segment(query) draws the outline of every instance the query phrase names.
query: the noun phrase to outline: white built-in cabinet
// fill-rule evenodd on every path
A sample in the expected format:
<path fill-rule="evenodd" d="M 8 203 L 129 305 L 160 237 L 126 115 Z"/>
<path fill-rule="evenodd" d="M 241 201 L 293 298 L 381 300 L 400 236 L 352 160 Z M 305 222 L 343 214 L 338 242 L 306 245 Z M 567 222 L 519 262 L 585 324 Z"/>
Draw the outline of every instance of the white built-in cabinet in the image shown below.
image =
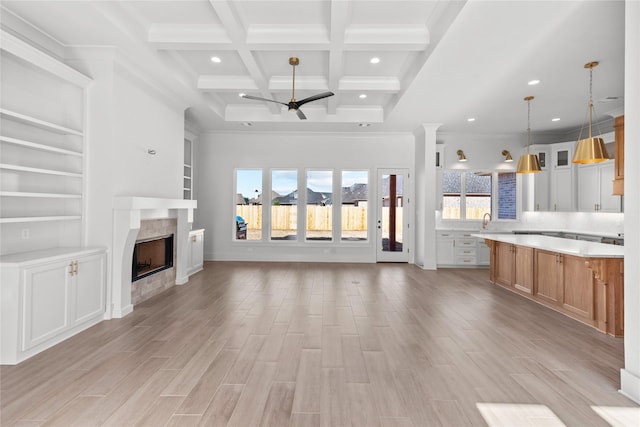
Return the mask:
<path fill-rule="evenodd" d="M 0 175 L 0 222 L 2 234 L 1 254 L 62 246 L 80 246 L 83 239 L 85 151 L 85 113 L 86 91 L 91 79 L 8 33 L 1 31 L 1 67 L 0 142 L 1 146 Z"/>
<path fill-rule="evenodd" d="M 202 270 L 203 269 L 204 247 L 204 229 L 198 229 L 196 230 L 191 230 L 188 237 L 189 239 L 188 263 L 187 274 L 190 275 Z"/>
<path fill-rule="evenodd" d="M 523 209 L 537 211 L 562 211 L 569 212 L 573 211 L 592 212 L 622 212 L 622 201 L 620 197 L 612 194 L 615 169 L 615 161 L 609 160 L 601 163 L 578 165 L 571 163 L 576 142 L 568 142 L 545 145 L 534 145 L 530 146 L 530 153 L 538 155 L 541 160 L 541 172 L 532 175 L 526 182 L 527 187 L 525 191 L 526 197 Z M 600 135 L 607 145 L 607 150 L 611 156 L 614 152 L 614 133 L 610 132 Z"/>
<path fill-rule="evenodd" d="M 561 143 L 552 144 L 551 149 L 551 154 L 550 193 L 549 210 L 554 211 L 576 211 L 574 184 L 575 186 L 575 167 L 572 160 L 575 142 L 565 142 Z"/>
<path fill-rule="evenodd" d="M 193 200 L 193 140 L 187 135 L 184 140 L 184 154 L 183 177 L 183 198 L 186 200 Z"/>
<path fill-rule="evenodd" d="M 550 167 L 551 151 L 549 145 L 532 145 L 530 148 L 530 153 L 538 156 L 541 168 L 541 172 L 531 174 L 529 184 L 533 187 L 529 190 L 533 192 L 532 206 L 525 206 L 525 209 L 537 211 L 546 211 L 550 210 L 550 182 L 551 174 Z"/>
<path fill-rule="evenodd" d="M 600 163 L 578 166 L 578 200 L 579 210 L 583 212 L 621 212 L 621 197 L 617 195 L 613 195 L 614 162 L 610 160 Z"/>
<path fill-rule="evenodd" d="M 104 319 L 106 311 L 106 248 L 82 248 L 85 241 L 85 189 L 86 149 L 85 113 L 91 79 L 11 34 L 0 30 L 1 79 L 0 126 L 0 230 L 2 237 L 0 245 L 0 262 L 2 282 L 0 297 L 1 327 L 1 363 L 17 363 Z"/>
<path fill-rule="evenodd" d="M 2 284 L 0 296 L 1 326 L 1 364 L 16 364 L 103 320 L 106 306 L 106 250 L 102 248 L 59 248 L 47 250 L 5 255 L 0 258 Z"/>

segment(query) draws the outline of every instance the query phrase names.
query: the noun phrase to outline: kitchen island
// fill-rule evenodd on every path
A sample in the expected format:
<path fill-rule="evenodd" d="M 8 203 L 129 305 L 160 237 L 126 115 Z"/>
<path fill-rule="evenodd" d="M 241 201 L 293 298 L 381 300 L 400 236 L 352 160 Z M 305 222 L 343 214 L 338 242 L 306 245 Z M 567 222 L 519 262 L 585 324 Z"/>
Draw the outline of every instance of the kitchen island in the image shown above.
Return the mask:
<path fill-rule="evenodd" d="M 490 251 L 490 281 L 512 291 L 613 336 L 623 336 L 624 247 L 600 243 L 537 235 L 527 235 L 479 233 L 472 236 L 485 239 Z"/>

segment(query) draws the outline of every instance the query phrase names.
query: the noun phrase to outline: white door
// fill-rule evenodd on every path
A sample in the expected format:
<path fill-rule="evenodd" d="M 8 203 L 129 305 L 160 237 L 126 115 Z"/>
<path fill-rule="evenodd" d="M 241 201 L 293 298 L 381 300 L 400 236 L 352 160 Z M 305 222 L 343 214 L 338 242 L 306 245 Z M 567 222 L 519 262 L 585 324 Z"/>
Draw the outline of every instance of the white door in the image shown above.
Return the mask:
<path fill-rule="evenodd" d="M 407 169 L 379 169 L 378 174 L 377 233 L 377 262 L 408 262 L 409 256 L 408 238 L 409 234 L 409 201 L 408 197 L 409 191 L 409 174 Z"/>

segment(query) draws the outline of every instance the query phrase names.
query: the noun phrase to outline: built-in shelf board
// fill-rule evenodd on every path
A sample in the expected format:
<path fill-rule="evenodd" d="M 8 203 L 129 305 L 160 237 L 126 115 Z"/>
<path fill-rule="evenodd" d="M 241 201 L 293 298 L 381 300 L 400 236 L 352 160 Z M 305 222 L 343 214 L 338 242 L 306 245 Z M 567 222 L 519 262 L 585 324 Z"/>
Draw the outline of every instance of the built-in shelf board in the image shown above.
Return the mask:
<path fill-rule="evenodd" d="M 191 165 L 190 164 L 186 164 L 185 162 L 184 167 L 189 168 L 191 168 Z"/>
<path fill-rule="evenodd" d="M 83 195 L 77 194 L 48 193 L 26 192 L 18 192 L 4 191 L 0 191 L 0 196 L 7 197 L 16 197 L 39 198 L 50 198 L 73 199 L 81 199 Z"/>
<path fill-rule="evenodd" d="M 10 164 L 0 164 L 0 169 L 13 170 L 23 172 L 35 173 L 40 174 L 47 174 L 52 175 L 65 176 L 77 178 L 82 178 L 83 175 L 80 173 L 69 172 L 65 171 L 46 169 L 36 168 Z"/>
<path fill-rule="evenodd" d="M 5 224 L 10 223 L 17 223 L 40 222 L 62 221 L 79 220 L 82 218 L 80 215 L 69 215 L 65 216 L 49 216 L 27 217 L 16 217 L 0 218 L 0 222 Z"/>
<path fill-rule="evenodd" d="M 60 154 L 82 157 L 83 153 L 81 152 L 64 149 L 44 144 L 37 143 L 20 139 L 0 135 L 0 141 L 33 149 Z"/>
<path fill-rule="evenodd" d="M 193 179 L 189 176 L 185 176 L 182 178 L 189 180 Z"/>
<path fill-rule="evenodd" d="M 83 136 L 83 132 L 53 123 L 49 122 L 30 116 L 9 110 L 0 108 L 0 116 L 10 120 L 22 123 L 59 134 L 63 134 Z"/>

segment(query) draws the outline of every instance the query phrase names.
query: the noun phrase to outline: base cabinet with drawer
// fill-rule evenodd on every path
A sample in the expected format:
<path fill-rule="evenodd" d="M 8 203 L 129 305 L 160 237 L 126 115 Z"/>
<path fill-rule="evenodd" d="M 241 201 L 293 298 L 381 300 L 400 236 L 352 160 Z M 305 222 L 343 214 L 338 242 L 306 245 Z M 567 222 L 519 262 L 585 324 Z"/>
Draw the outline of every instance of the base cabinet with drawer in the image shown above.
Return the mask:
<path fill-rule="evenodd" d="M 52 251 L 42 251 L 2 256 L 2 289 L 0 302 L 2 310 L 2 346 L 0 364 L 16 364 L 103 320 L 106 312 L 106 251 L 102 249 L 81 249 L 73 250 L 60 248 Z"/>
<path fill-rule="evenodd" d="M 476 231 L 446 230 L 438 230 L 436 234 L 437 238 L 436 244 L 437 256 L 437 265 L 440 267 L 456 267 L 467 266 L 472 267 L 489 265 L 489 248 L 483 243 L 479 242 L 477 238 L 471 235 Z"/>

